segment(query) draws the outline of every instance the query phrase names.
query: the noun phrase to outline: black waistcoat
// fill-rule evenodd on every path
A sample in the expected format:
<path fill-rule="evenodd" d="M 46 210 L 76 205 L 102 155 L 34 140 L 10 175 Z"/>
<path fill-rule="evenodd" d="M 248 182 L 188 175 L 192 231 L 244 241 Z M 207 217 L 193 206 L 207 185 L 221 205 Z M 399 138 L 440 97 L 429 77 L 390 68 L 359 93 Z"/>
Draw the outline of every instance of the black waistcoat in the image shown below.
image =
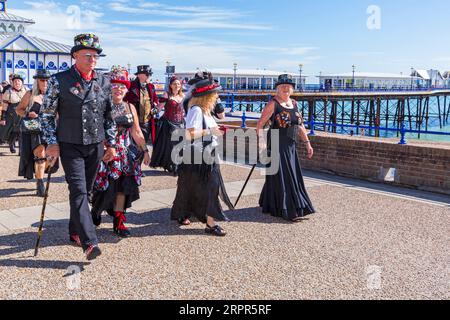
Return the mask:
<path fill-rule="evenodd" d="M 110 98 L 111 86 L 109 80 L 101 74 L 95 73 L 93 79 L 89 82 L 83 80 L 78 72 L 73 68 L 55 75 L 59 84 L 59 92 L 57 137 L 59 142 L 86 145 L 99 143 L 105 140 L 105 121 L 111 110 Z"/>

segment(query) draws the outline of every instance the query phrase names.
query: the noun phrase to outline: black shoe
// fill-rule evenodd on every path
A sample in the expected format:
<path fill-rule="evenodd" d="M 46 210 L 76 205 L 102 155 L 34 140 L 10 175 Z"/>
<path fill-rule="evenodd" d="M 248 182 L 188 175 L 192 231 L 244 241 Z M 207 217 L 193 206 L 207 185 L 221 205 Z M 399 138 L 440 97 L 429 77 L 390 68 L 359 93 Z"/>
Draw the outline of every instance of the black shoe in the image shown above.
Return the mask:
<path fill-rule="evenodd" d="M 37 182 L 37 196 L 41 197 L 45 197 L 45 188 L 44 184 L 43 179 L 38 179 Z"/>
<path fill-rule="evenodd" d="M 97 245 L 92 245 L 88 247 L 88 248 L 85 252 L 87 260 L 89 260 L 90 261 L 95 259 L 102 254 L 102 253 L 100 249 Z"/>
<path fill-rule="evenodd" d="M 180 225 L 187 226 L 191 224 L 190 220 L 188 219 L 190 218 L 179 218 L 178 220 L 178 224 Z"/>
<path fill-rule="evenodd" d="M 97 227 L 99 227 L 101 224 L 102 220 L 101 215 L 96 215 L 98 214 L 90 213 L 92 214 L 93 224 Z"/>
<path fill-rule="evenodd" d="M 14 154 L 16 153 L 16 149 L 14 145 L 10 145 L 10 151 L 13 155 Z"/>
<path fill-rule="evenodd" d="M 205 230 L 206 233 L 209 234 L 220 237 L 224 237 L 227 234 L 224 229 L 223 229 L 218 225 L 213 226 L 215 227 L 211 227 L 207 225 L 206 229 Z"/>

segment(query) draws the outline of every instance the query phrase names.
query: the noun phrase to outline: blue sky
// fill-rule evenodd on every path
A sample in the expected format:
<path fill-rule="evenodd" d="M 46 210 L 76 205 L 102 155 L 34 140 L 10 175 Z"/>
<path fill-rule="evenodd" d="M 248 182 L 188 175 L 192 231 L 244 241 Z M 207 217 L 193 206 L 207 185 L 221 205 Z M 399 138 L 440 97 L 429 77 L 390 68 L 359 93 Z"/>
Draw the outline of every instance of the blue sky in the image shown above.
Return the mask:
<path fill-rule="evenodd" d="M 374 72 L 407 73 L 412 66 L 419 69 L 436 68 L 442 70 L 450 70 L 450 42 L 446 36 L 449 28 L 450 1 L 436 0 L 327 0 L 315 1 L 293 0 L 260 1 L 252 0 L 203 1 L 141 0 L 130 1 L 118 0 L 105 1 L 99 0 L 11 1 L 7 2 L 10 12 L 34 19 L 38 23 L 29 29 L 29 33 L 48 39 L 70 44 L 75 34 L 85 32 L 94 32 L 100 36 L 107 56 L 100 64 L 106 68 L 114 64 L 125 65 L 131 63 L 133 70 L 137 64 L 150 64 L 156 72 L 155 77 L 160 77 L 166 61 L 170 61 L 180 70 L 193 70 L 197 68 L 231 68 L 234 61 L 242 68 L 263 68 L 282 71 L 298 72 L 298 63 L 304 64 L 304 73 L 312 76 L 320 73 L 350 72 L 354 63 L 360 72 Z M 368 18 L 372 22 L 373 12 L 367 13 L 369 5 L 379 7 L 380 27 L 370 31 L 367 25 Z M 312 77 L 309 82 L 316 81 Z M 80 15 L 76 14 L 79 7 Z"/>

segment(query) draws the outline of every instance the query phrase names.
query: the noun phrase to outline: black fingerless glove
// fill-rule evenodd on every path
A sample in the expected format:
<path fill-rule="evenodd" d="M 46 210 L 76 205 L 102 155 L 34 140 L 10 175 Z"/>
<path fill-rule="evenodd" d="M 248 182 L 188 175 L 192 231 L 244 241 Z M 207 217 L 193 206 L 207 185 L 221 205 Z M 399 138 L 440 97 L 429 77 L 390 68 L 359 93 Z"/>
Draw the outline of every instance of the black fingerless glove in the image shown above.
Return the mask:
<path fill-rule="evenodd" d="M 219 99 L 216 104 L 212 113 L 212 115 L 216 117 L 217 119 L 218 117 L 218 115 L 226 111 L 225 110 L 225 109 L 222 103 L 221 103 L 220 99 Z"/>

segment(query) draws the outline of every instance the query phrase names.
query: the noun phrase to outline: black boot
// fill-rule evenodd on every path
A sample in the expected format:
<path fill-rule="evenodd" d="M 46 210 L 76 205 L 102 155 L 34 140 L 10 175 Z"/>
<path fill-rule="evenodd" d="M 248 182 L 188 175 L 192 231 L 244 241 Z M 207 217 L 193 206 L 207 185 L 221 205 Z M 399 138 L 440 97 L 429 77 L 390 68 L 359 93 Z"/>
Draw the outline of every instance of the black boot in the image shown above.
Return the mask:
<path fill-rule="evenodd" d="M 13 143 L 9 145 L 10 148 L 10 152 L 13 154 L 17 153 L 16 152 L 16 148 L 14 143 Z"/>
<path fill-rule="evenodd" d="M 125 217 L 124 212 L 115 212 L 115 216 L 113 222 L 113 230 L 119 237 L 124 238 L 131 236 L 131 234 L 129 230 L 125 227 L 124 222 L 126 222 L 126 218 Z"/>
<path fill-rule="evenodd" d="M 43 179 L 38 179 L 37 182 L 37 196 L 41 197 L 45 197 L 45 188 L 44 184 Z"/>

